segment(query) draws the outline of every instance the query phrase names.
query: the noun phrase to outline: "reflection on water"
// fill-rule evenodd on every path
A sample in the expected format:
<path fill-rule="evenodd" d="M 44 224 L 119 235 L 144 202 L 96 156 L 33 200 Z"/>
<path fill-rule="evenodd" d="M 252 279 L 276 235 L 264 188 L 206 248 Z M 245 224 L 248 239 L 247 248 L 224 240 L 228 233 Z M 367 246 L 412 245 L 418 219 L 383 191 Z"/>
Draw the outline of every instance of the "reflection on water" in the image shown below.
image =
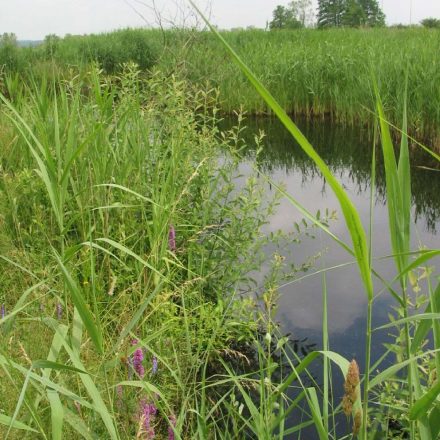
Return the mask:
<path fill-rule="evenodd" d="M 299 126 L 308 139 L 328 165 L 333 173 L 340 177 L 345 177 L 351 181 L 349 186 L 352 191 L 359 193 L 365 193 L 369 191 L 372 148 L 372 135 L 371 130 L 359 128 L 336 126 L 323 121 L 300 121 Z M 244 134 L 245 139 L 249 140 L 251 145 L 254 136 L 259 130 L 263 130 L 266 135 L 264 142 L 265 147 L 257 160 L 264 172 L 283 171 L 288 175 L 301 173 L 302 181 L 304 185 L 320 178 L 317 168 L 299 147 L 292 137 L 277 119 L 269 118 L 247 119 L 245 123 L 247 128 Z M 426 222 L 427 229 L 433 232 L 440 217 L 440 169 L 433 171 L 421 167 L 435 168 L 438 164 L 426 153 L 416 146 L 412 154 L 412 180 L 414 219 Z M 376 202 L 385 204 L 385 177 L 381 152 L 377 150 Z M 325 183 L 321 180 L 323 192 L 327 189 Z M 251 158 L 254 151 L 248 150 L 248 154 Z M 229 125 L 233 122 L 229 120 L 224 123 Z"/>
<path fill-rule="evenodd" d="M 339 220 L 331 222 L 330 229 L 341 239 L 351 245 L 351 240 L 342 218 L 337 200 L 313 164 L 306 156 L 280 123 L 273 119 L 251 119 L 246 121 L 245 139 L 252 145 L 255 134 L 260 130 L 265 131 L 264 147 L 260 155 L 255 160 L 255 150 L 248 148 L 240 168 L 244 174 L 249 173 L 256 160 L 260 169 L 277 182 L 283 182 L 288 192 L 310 211 L 314 213 L 328 209 L 337 211 Z M 370 175 L 372 151 L 372 138 L 368 130 L 338 127 L 316 121 L 300 123 L 300 127 L 343 185 L 359 212 L 364 225 L 368 229 L 370 214 Z M 363 366 L 366 317 L 366 299 L 356 264 L 330 270 L 325 274 L 328 293 L 328 314 L 331 349 L 350 359 L 355 358 Z M 295 338 L 305 338 L 319 346 L 322 339 L 322 275 L 314 275 L 282 287 L 278 316 L 285 331 L 293 334 Z M 412 249 L 417 249 L 421 246 L 440 247 L 440 241 L 436 233 L 440 225 L 440 173 L 420 168 L 420 166 L 435 167 L 427 154 L 413 151 L 411 159 L 412 166 L 413 208 Z M 391 280 L 396 274 L 392 259 L 380 260 L 376 258 L 389 255 L 391 251 L 388 227 L 388 215 L 385 204 L 385 180 L 380 149 L 377 153 L 377 176 L 373 220 L 373 251 L 375 269 L 387 280 Z M 325 234 L 318 233 L 316 239 L 304 238 L 300 244 L 292 245 L 290 252 L 295 263 L 299 265 L 307 258 L 325 249 L 324 256 L 318 260 L 316 270 L 333 267 L 353 261 L 351 257 Z M 292 231 L 294 222 L 300 221 L 302 216 L 287 200 L 283 200 L 276 214 L 270 221 L 269 230 Z M 388 321 L 388 316 L 395 302 L 386 291 L 375 298 L 373 326 L 377 327 Z M 386 332 L 374 332 L 372 359 L 374 363 L 383 353 L 388 336 Z M 382 290 L 383 285 L 375 280 L 376 296 Z M 221 128 L 231 127 L 235 122 L 226 120 Z M 267 198 L 274 196 L 272 190 L 268 184 Z"/>

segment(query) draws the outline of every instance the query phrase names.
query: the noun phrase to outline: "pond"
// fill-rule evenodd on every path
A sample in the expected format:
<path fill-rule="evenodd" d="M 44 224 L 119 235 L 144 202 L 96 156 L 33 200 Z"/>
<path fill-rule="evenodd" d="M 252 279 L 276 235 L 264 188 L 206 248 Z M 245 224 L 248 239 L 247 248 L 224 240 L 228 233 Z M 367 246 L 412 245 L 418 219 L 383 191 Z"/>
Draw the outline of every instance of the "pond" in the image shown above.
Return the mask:
<path fill-rule="evenodd" d="M 343 241 L 351 245 L 351 241 L 336 198 L 312 162 L 303 152 L 279 121 L 271 118 L 250 119 L 245 120 L 244 138 L 250 143 L 259 130 L 265 130 L 264 149 L 255 160 L 255 150 L 247 150 L 240 169 L 245 175 L 250 173 L 256 161 L 260 170 L 271 177 L 276 183 L 284 183 L 286 190 L 306 208 L 314 214 L 319 210 L 322 214 L 327 210 L 337 212 L 337 220 L 330 220 L 330 230 Z M 292 245 L 289 254 L 295 264 L 300 265 L 311 256 L 321 253 L 307 277 L 283 286 L 280 290 L 278 318 L 285 333 L 290 333 L 294 339 L 304 340 L 320 349 L 322 345 L 322 316 L 323 276 L 314 272 L 352 262 L 353 258 L 327 235 L 316 231 L 315 238 L 303 237 L 300 243 Z M 371 166 L 373 142 L 371 131 L 365 128 L 348 128 L 321 121 L 299 121 L 300 128 L 343 185 L 359 212 L 367 232 L 370 220 Z M 361 283 L 357 266 L 351 265 L 326 271 L 328 297 L 328 320 L 330 348 L 350 360 L 355 358 L 362 368 L 365 360 L 365 332 L 367 303 L 365 293 Z M 425 168 L 436 166 L 427 154 L 414 149 L 411 153 L 413 202 L 412 250 L 417 250 L 420 246 L 440 247 L 440 238 L 437 233 L 440 229 L 440 173 Z M 379 259 L 391 254 L 385 184 L 381 150 L 377 148 L 377 179 L 374 194 L 373 235 L 373 252 L 375 269 L 387 280 L 391 280 L 396 273 L 393 259 Z M 288 201 L 283 199 L 277 212 L 270 221 L 268 231 L 282 230 L 287 232 L 294 231 L 294 222 L 301 222 L 302 214 Z M 396 302 L 386 290 L 374 301 L 373 326 L 377 327 L 388 322 Z M 372 359 L 373 363 L 385 352 L 384 343 L 390 340 L 389 334 L 393 329 L 374 332 Z M 341 378 L 334 383 L 336 400 L 343 393 Z M 265 197 L 272 198 L 275 190 L 268 184 Z M 231 120 L 224 120 L 221 128 L 227 128 L 235 123 Z M 375 294 L 379 293 L 384 285 L 375 281 Z"/>

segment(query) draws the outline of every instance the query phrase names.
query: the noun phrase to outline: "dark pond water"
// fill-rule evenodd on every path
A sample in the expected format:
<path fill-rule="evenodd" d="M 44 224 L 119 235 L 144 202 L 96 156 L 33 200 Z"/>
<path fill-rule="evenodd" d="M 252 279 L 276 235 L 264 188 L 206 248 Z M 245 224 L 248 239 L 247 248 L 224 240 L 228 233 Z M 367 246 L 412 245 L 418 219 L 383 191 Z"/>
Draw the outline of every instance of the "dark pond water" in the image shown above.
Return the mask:
<path fill-rule="evenodd" d="M 243 136 L 251 142 L 260 129 L 265 131 L 264 149 L 258 158 L 258 166 L 275 181 L 284 183 L 287 191 L 312 213 L 337 210 L 338 220 L 330 222 L 332 232 L 351 246 L 351 241 L 336 198 L 314 165 L 306 156 L 280 123 L 273 119 L 248 119 L 245 124 L 247 128 Z M 372 151 L 372 135 L 367 129 L 339 127 L 320 121 L 300 122 L 299 126 L 344 186 L 360 213 L 364 225 L 368 231 L 370 212 L 370 175 Z M 364 363 L 364 348 L 367 302 L 356 265 L 326 272 L 330 348 L 349 359 L 355 358 L 362 367 Z M 278 317 L 284 331 L 292 334 L 295 339 L 304 339 L 320 348 L 322 339 L 322 275 L 317 274 L 281 288 Z M 411 160 L 412 166 L 413 211 L 412 250 L 424 245 L 431 248 L 440 247 L 440 236 L 436 234 L 440 229 L 440 172 L 430 171 L 419 167 L 436 166 L 425 152 L 413 151 Z M 316 253 L 323 252 L 310 272 L 332 267 L 352 261 L 351 257 L 324 233 L 317 233 L 314 239 L 305 237 L 300 243 L 291 246 L 290 257 L 298 266 Z M 381 152 L 377 149 L 377 179 L 374 197 L 373 234 L 373 254 L 376 259 L 391 254 L 385 191 L 385 176 L 383 170 Z M 283 200 L 276 214 L 271 220 L 268 231 L 293 231 L 294 222 L 301 222 L 302 216 L 287 200 Z M 386 291 L 376 299 L 374 305 L 374 328 L 386 323 L 395 302 Z M 389 340 L 388 331 L 374 332 L 372 360 L 377 360 L 384 352 L 383 344 Z M 396 274 L 393 260 L 375 261 L 375 268 L 386 280 L 391 280 Z M 240 169 L 245 174 L 250 172 L 255 161 L 255 151 L 249 149 Z M 268 184 L 266 196 L 269 200 L 275 194 Z M 375 283 L 376 294 L 384 287 L 379 283 Z M 233 125 L 233 121 L 224 121 L 224 128 Z M 334 383 L 340 389 L 342 395 L 342 383 Z"/>

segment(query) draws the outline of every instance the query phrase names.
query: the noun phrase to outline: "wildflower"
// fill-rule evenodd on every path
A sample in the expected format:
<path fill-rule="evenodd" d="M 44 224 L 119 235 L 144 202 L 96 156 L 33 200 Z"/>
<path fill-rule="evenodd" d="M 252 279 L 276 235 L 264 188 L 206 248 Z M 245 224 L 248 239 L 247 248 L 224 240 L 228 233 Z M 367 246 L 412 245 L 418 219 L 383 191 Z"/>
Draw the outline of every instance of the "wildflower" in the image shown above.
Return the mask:
<path fill-rule="evenodd" d="M 362 425 L 362 413 L 360 409 L 358 409 L 356 413 L 354 418 L 353 429 L 353 436 L 356 437 L 359 433 L 360 429 Z"/>
<path fill-rule="evenodd" d="M 154 404 L 147 403 L 145 399 L 142 399 L 140 403 L 140 408 L 141 412 L 140 416 L 147 439 L 154 439 L 155 435 L 154 427 L 152 426 L 152 422 L 157 413 L 157 409 Z"/>
<path fill-rule="evenodd" d="M 1 306 L 1 319 L 4 319 L 6 315 L 6 311 L 5 306 L 3 303 Z"/>
<path fill-rule="evenodd" d="M 144 357 L 142 348 L 137 348 L 134 352 L 132 358 L 132 363 L 134 371 L 137 373 L 140 378 L 143 378 L 145 374 L 145 370 L 143 366 L 143 363 Z M 138 342 L 136 339 L 132 341 L 132 345 L 136 345 Z"/>
<path fill-rule="evenodd" d="M 170 425 L 168 428 L 168 440 L 174 440 L 175 438 L 174 433 L 174 429 L 176 426 L 176 418 L 174 414 L 172 414 L 169 419 L 170 423 Z"/>
<path fill-rule="evenodd" d="M 156 374 L 158 369 L 158 362 L 156 356 L 153 356 L 152 363 L 152 374 Z"/>
<path fill-rule="evenodd" d="M 63 309 L 61 303 L 57 303 L 56 307 L 56 311 L 58 320 L 61 320 L 62 318 L 63 313 Z"/>
<path fill-rule="evenodd" d="M 168 239 L 169 249 L 173 252 L 177 251 L 176 250 L 175 229 L 173 225 L 171 225 L 169 230 Z"/>
<path fill-rule="evenodd" d="M 347 374 L 344 385 L 345 394 L 344 395 L 342 405 L 344 413 L 348 418 L 351 414 L 353 409 L 353 405 L 358 398 L 357 389 L 360 382 L 359 375 L 359 368 L 357 362 L 353 359 L 349 366 Z"/>

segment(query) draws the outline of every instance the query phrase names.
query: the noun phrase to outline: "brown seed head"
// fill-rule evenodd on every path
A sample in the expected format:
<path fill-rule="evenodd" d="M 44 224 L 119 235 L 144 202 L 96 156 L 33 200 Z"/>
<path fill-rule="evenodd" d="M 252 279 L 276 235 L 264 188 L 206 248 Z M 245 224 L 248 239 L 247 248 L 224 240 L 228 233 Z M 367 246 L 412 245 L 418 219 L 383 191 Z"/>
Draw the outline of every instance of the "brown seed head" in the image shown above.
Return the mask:
<path fill-rule="evenodd" d="M 353 436 L 355 437 L 359 434 L 361 426 L 362 426 L 362 411 L 359 409 L 358 409 L 355 415 L 353 425 Z"/>
<path fill-rule="evenodd" d="M 358 393 L 357 388 L 360 382 L 360 377 L 358 363 L 354 360 L 352 360 L 349 366 L 344 385 L 345 394 L 344 395 L 342 405 L 344 413 L 348 418 L 351 414 L 353 409 L 353 405 L 358 397 Z"/>

